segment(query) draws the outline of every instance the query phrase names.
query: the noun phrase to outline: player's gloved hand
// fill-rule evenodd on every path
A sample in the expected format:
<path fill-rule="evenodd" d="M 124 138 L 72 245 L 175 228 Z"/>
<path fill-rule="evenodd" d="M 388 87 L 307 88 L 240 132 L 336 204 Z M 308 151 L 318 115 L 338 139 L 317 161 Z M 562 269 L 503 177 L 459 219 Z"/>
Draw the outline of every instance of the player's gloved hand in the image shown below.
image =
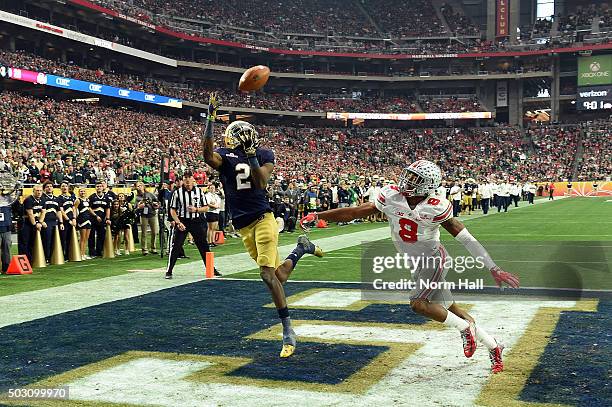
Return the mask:
<path fill-rule="evenodd" d="M 492 268 L 491 267 L 490 271 L 495 281 L 497 286 L 501 288 L 502 287 L 502 283 L 506 283 L 509 287 L 514 288 L 519 288 L 519 278 L 515 275 L 511 273 L 503 271 L 502 269 L 496 266 Z"/>
<path fill-rule="evenodd" d="M 317 213 L 309 213 L 300 219 L 299 223 L 302 230 L 306 231 L 310 230 L 311 227 L 315 226 L 318 221 L 318 217 Z"/>
<path fill-rule="evenodd" d="M 248 158 L 249 157 L 254 157 L 256 154 L 256 142 L 252 135 L 243 134 L 239 136 L 241 143 L 242 147 Z"/>
<path fill-rule="evenodd" d="M 209 102 L 207 112 L 207 120 L 210 121 L 215 121 L 217 116 L 217 111 L 220 105 L 216 92 L 214 92 L 210 94 L 209 98 Z"/>

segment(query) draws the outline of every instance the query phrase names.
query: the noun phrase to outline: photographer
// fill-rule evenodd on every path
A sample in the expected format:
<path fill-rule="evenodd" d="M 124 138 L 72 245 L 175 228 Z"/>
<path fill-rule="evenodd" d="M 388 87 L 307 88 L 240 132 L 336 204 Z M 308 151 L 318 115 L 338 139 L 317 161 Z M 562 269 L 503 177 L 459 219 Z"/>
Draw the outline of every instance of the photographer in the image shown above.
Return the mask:
<path fill-rule="evenodd" d="M 151 231 L 151 254 L 157 254 L 157 236 L 159 232 L 159 224 L 157 212 L 160 206 L 157 196 L 149 192 L 145 191 L 145 187 L 143 182 L 137 182 L 136 187 L 137 192 L 135 199 L 137 211 L 137 215 L 140 219 L 141 229 L 141 242 L 142 254 L 146 256 L 149 252 L 147 246 L 146 232 L 148 226 Z"/>

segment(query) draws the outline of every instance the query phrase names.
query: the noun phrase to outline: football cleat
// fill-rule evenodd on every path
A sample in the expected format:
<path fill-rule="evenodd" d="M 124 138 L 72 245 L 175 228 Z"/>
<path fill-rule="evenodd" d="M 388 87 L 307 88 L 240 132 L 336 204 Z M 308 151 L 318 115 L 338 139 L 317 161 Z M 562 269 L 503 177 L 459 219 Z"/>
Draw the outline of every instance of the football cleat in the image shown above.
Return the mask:
<path fill-rule="evenodd" d="M 165 279 L 172 279 L 173 277 L 172 273 L 167 272 L 165 275 Z"/>
<path fill-rule="evenodd" d="M 306 235 L 302 235 L 298 237 L 298 245 L 301 245 L 304 249 L 304 253 L 312 254 L 313 255 L 317 257 L 323 257 L 324 253 L 322 249 L 318 246 L 311 242 L 307 236 Z"/>
<path fill-rule="evenodd" d="M 287 335 L 283 334 L 283 345 L 279 356 L 282 358 L 286 358 L 291 356 L 294 352 L 296 347 L 297 339 L 294 329 L 289 328 L 290 330 Z"/>
<path fill-rule="evenodd" d="M 464 355 L 468 358 L 472 357 L 476 350 L 477 346 L 475 330 L 476 329 L 474 323 L 468 320 L 469 326 L 465 330 L 461 331 L 461 336 L 463 341 L 463 345 Z"/>
<path fill-rule="evenodd" d="M 495 374 L 503 371 L 504 366 L 503 365 L 502 354 L 504 347 L 502 344 L 498 343 L 498 345 L 496 348 L 489 350 L 489 357 L 491 361 L 491 371 Z"/>
<path fill-rule="evenodd" d="M 287 358 L 291 356 L 292 356 L 295 350 L 295 346 L 293 345 L 288 344 L 284 344 L 281 350 L 280 355 L 281 358 Z"/>

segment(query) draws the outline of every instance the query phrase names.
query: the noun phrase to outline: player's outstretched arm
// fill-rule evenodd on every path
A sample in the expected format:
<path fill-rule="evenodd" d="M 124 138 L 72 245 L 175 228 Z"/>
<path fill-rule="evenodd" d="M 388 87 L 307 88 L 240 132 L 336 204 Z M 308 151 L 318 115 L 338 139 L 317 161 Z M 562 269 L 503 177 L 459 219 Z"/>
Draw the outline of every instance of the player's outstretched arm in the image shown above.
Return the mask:
<path fill-rule="evenodd" d="M 311 213 L 303 217 L 300 221 L 300 225 L 305 225 L 309 223 L 315 222 L 320 219 L 332 222 L 348 222 L 357 219 L 366 218 L 379 212 L 374 203 L 368 202 L 359 206 L 334 209 L 317 213 Z"/>
<path fill-rule="evenodd" d="M 216 152 L 214 152 L 213 139 L 213 133 L 214 123 L 216 119 L 217 111 L 220 105 L 215 93 L 211 93 L 209 100 L 205 131 L 202 140 L 203 156 L 206 163 L 214 169 L 219 169 L 222 163 L 222 157 Z"/>
<path fill-rule="evenodd" d="M 519 288 L 519 278 L 515 275 L 511 273 L 503 271 L 500 267 L 496 265 L 484 247 L 472 236 L 464 225 L 459 220 L 452 218 L 441 224 L 455 239 L 462 243 L 471 255 L 476 259 L 480 259 L 483 263 L 490 271 L 498 287 L 502 287 L 502 283 L 506 283 L 510 287 L 515 288 Z"/>

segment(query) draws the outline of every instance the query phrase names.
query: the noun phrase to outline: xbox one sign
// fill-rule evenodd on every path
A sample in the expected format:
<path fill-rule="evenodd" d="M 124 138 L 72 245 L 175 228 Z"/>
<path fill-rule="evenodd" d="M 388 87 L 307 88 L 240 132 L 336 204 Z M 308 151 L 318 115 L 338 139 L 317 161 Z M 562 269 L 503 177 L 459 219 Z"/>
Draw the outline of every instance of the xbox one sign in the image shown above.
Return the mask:
<path fill-rule="evenodd" d="M 612 84 L 612 55 L 603 55 L 599 56 L 583 57 L 579 59 L 578 80 L 578 86 L 605 85 Z"/>

